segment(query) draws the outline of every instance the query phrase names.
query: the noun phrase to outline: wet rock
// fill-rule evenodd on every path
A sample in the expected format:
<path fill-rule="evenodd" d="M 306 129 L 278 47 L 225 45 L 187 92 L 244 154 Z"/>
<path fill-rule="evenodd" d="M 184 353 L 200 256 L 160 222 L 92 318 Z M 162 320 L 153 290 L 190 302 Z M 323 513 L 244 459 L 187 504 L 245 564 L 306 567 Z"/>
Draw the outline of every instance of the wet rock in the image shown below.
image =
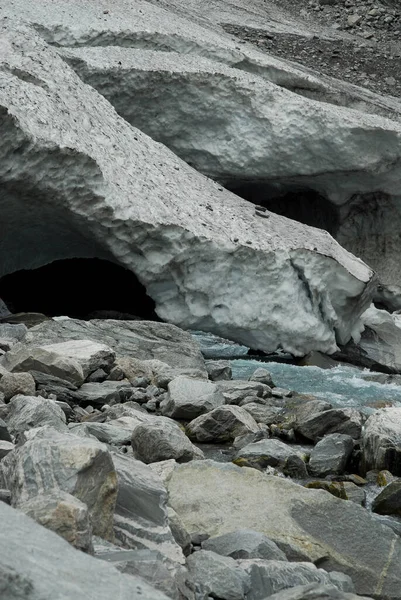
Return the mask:
<path fill-rule="evenodd" d="M 379 411 L 369 417 L 365 424 L 362 436 L 362 450 L 365 469 L 389 470 L 394 475 L 401 475 L 401 408 L 387 408 Z"/>
<path fill-rule="evenodd" d="M 354 447 L 353 440 L 350 436 L 341 434 L 328 434 L 321 441 L 317 443 L 311 453 L 308 468 L 311 475 L 318 477 L 324 477 L 329 474 L 333 474 L 338 475 L 344 472 L 351 455 Z"/>
<path fill-rule="evenodd" d="M 222 556 L 210 551 L 201 550 L 187 557 L 188 577 L 188 585 L 195 590 L 195 598 L 207 598 L 208 596 L 220 598 L 223 600 L 243 600 L 249 591 L 250 585 L 249 577 L 242 568 L 239 567 L 235 560 L 226 556 Z"/>
<path fill-rule="evenodd" d="M 49 428 L 42 428 L 34 437 L 8 455 L 1 463 L 11 494 L 12 505 L 16 507 L 40 494 L 45 494 L 61 490 L 74 496 L 87 505 L 95 534 L 108 539 L 113 539 L 113 515 L 117 494 L 117 479 L 110 454 L 105 446 L 96 441 L 59 432 Z"/>
<path fill-rule="evenodd" d="M 374 500 L 372 504 L 372 510 L 377 513 L 384 515 L 392 515 L 401 516 L 401 481 L 393 481 L 386 486 Z"/>
<path fill-rule="evenodd" d="M 287 457 L 282 468 L 283 473 L 293 479 L 303 480 L 307 478 L 309 474 L 304 459 L 297 455 L 292 455 Z"/>
<path fill-rule="evenodd" d="M 48 493 L 40 494 L 18 504 L 18 509 L 20 510 L 40 524 L 61 536 L 73 546 L 78 549 L 89 553 L 93 553 L 92 540 L 92 526 L 88 509 L 86 505 L 75 497 L 61 490 L 54 490 Z"/>
<path fill-rule="evenodd" d="M 278 545 L 290 559 L 318 562 L 327 571 L 340 571 L 351 577 L 359 594 L 368 594 L 380 583 L 382 590 L 378 596 L 383 599 L 387 597 L 397 598 L 401 585 L 401 539 L 388 528 L 383 526 L 366 510 L 352 502 L 346 502 L 321 491 L 306 489 L 286 479 L 264 475 L 255 469 L 240 469 L 232 465 L 205 460 L 176 466 L 167 484 L 170 504 L 181 518 L 189 533 L 203 531 L 214 536 L 236 531 L 239 523 L 244 527 L 263 533 Z M 384 567 L 387 575 L 381 578 Z M 351 544 L 349 531 L 353 532 Z"/>
<path fill-rule="evenodd" d="M 274 388 L 274 384 L 270 373 L 267 369 L 261 368 L 257 368 L 252 374 L 249 378 L 249 381 L 253 381 L 262 383 L 267 385 L 272 388 Z"/>
<path fill-rule="evenodd" d="M 250 433 L 258 433 L 260 429 L 253 417 L 243 408 L 236 406 L 221 406 L 205 414 L 198 417 L 189 423 L 187 427 L 187 433 L 190 438 L 199 442 L 219 442 L 223 443 L 234 440 L 238 436 L 244 435 Z"/>
<path fill-rule="evenodd" d="M 249 559 L 254 558 L 258 559 L 287 561 L 287 559 L 285 555 L 274 542 L 262 533 L 252 530 L 242 529 L 219 536 L 215 537 L 211 537 L 202 543 L 202 549 L 214 552 L 223 556 L 228 556 L 235 559 Z"/>
<path fill-rule="evenodd" d="M 225 401 L 223 396 L 216 384 L 206 381 L 200 381 L 183 377 L 178 377 L 169 383 L 168 388 L 168 395 L 161 408 L 163 415 L 173 418 L 191 420 L 220 406 L 224 405 Z"/>
<path fill-rule="evenodd" d="M 2 596 L 8 600 L 15 600 L 28 597 L 32 600 L 40 600 L 51 597 L 66 600 L 77 600 L 77 589 L 82 597 L 95 597 L 99 600 L 110 600 L 118 589 L 120 600 L 166 600 L 166 596 L 151 587 L 140 578 L 124 575 L 111 566 L 75 549 L 59 536 L 43 527 L 22 513 L 0 502 L 0 517 L 2 524 L 2 530 L 0 534 L 0 560 L 2 567 Z"/>
<path fill-rule="evenodd" d="M 235 464 L 242 466 L 249 466 L 264 469 L 268 466 L 277 467 L 283 467 L 288 458 L 294 455 L 302 459 L 305 455 L 295 446 L 290 446 L 279 440 L 275 439 L 266 439 L 248 445 L 238 451 L 234 460 Z"/>
<path fill-rule="evenodd" d="M 0 391 L 4 393 L 4 398 L 7 402 L 9 400 L 14 396 L 20 394 L 28 396 L 34 396 L 36 391 L 35 381 L 30 373 L 5 373 L 0 380 Z"/>
<path fill-rule="evenodd" d="M 208 374 L 209 379 L 212 381 L 231 380 L 232 378 L 232 372 L 231 367 L 229 361 L 221 360 L 206 360 L 206 367 Z"/>
<path fill-rule="evenodd" d="M 9 432 L 13 435 L 18 435 L 30 429 L 47 425 L 52 427 L 61 432 L 67 432 L 66 419 L 64 412 L 54 401 L 45 399 L 40 397 L 19 395 L 14 397 L 10 402 L 9 406 L 10 408 L 7 419 L 7 425 Z"/>
<path fill-rule="evenodd" d="M 164 460 L 173 459 L 179 462 L 186 462 L 193 459 L 199 459 L 203 458 L 203 452 L 194 446 L 179 426 L 179 425 L 170 419 L 162 417 L 155 417 L 145 423 L 138 425 L 133 432 L 131 442 L 135 457 L 147 464 Z"/>

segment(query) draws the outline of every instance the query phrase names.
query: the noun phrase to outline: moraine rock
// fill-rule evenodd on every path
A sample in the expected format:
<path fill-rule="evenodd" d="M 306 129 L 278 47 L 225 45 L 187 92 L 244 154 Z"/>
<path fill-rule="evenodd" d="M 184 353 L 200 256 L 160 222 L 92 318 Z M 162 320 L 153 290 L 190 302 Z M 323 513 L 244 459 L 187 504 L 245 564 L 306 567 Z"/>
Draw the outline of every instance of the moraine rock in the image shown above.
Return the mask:
<path fill-rule="evenodd" d="M 99 440 L 100 442 L 115 446 L 127 445 L 130 444 L 133 430 L 139 423 L 135 422 L 131 427 L 129 423 L 120 422 L 117 420 L 105 423 L 88 422 L 82 423 L 71 423 L 69 426 L 69 431 L 75 435 L 81 435 L 90 437 L 92 436 Z"/>
<path fill-rule="evenodd" d="M 8 441 L 0 440 L 0 461 L 6 456 L 13 450 L 14 450 L 15 446 L 12 442 Z"/>
<path fill-rule="evenodd" d="M 366 510 L 352 502 L 345 502 L 319 490 L 308 490 L 288 480 L 263 474 L 254 469 L 241 469 L 232 465 L 207 460 L 188 463 L 175 468 L 167 484 L 170 504 L 181 518 L 190 534 L 201 531 L 212 536 L 222 535 L 246 527 L 265 534 L 282 549 L 290 560 L 304 560 L 317 563 L 327 571 L 340 571 L 351 577 L 359 594 L 375 593 L 378 599 L 398 599 L 401 586 L 401 540 L 393 531 L 377 522 Z M 349 531 L 353 532 L 351 540 Z"/>
<path fill-rule="evenodd" d="M 242 466 L 246 466 L 264 469 L 269 466 L 276 467 L 283 467 L 286 462 L 290 457 L 295 456 L 304 459 L 305 455 L 295 446 L 291 446 L 277 439 L 266 439 L 249 444 L 241 449 L 237 453 L 234 460 L 235 464 Z"/>
<path fill-rule="evenodd" d="M 12 442 L 12 438 L 8 429 L 7 425 L 4 420 L 0 419 L 0 440 L 3 441 Z"/>
<path fill-rule="evenodd" d="M 0 391 L 4 393 L 4 398 L 7 402 L 9 400 L 14 396 L 20 394 L 28 396 L 34 396 L 36 391 L 35 381 L 30 373 L 5 373 L 0 380 Z"/>
<path fill-rule="evenodd" d="M 40 494 L 63 491 L 73 495 L 87 505 L 95 534 L 108 539 L 113 538 L 113 514 L 117 496 L 117 479 L 110 454 L 105 446 L 96 441 L 59 432 L 49 428 L 41 428 L 34 437 L 8 455 L 2 462 L 3 471 L 10 490 L 12 506 L 16 507 Z"/>
<path fill-rule="evenodd" d="M 387 408 L 379 411 L 369 417 L 365 425 L 362 436 L 362 451 L 364 466 L 367 471 L 371 469 L 382 470 L 388 470 L 394 475 L 401 475 L 401 408 Z"/>
<path fill-rule="evenodd" d="M 312 584 L 297 586 L 277 593 L 270 596 L 270 600 L 372 600 L 370 597 L 362 596 L 351 593 L 341 591 L 336 587 L 330 584 L 326 585 L 318 583 L 312 583 Z"/>
<path fill-rule="evenodd" d="M 232 380 L 232 371 L 231 366 L 229 361 L 221 360 L 206 360 L 206 366 L 208 377 L 211 381 Z"/>
<path fill-rule="evenodd" d="M 187 433 L 190 438 L 201 443 L 211 442 L 218 443 L 223 443 L 234 440 L 238 436 L 244 435 L 248 433 L 258 433 L 260 430 L 258 425 L 251 415 L 243 408 L 236 406 L 222 406 L 196 418 L 187 425 Z"/>
<path fill-rule="evenodd" d="M 310 459 L 308 466 L 308 470 L 312 476 L 320 477 L 324 477 L 329 474 L 339 475 L 343 473 L 346 468 L 354 447 L 353 440 L 350 436 L 341 434 L 331 434 L 326 436 L 319 442 L 316 445 L 311 452 Z"/>
<path fill-rule="evenodd" d="M 247 573 L 243 569 L 239 567 L 238 563 L 230 557 L 222 556 L 210 551 L 201 550 L 194 553 L 187 558 L 186 564 L 188 568 L 188 576 L 187 584 L 191 588 L 195 590 L 194 599 L 199 600 L 203 598 L 206 600 L 209 597 L 220 598 L 223 600 L 243 600 L 250 589 L 250 579 Z"/>
<path fill-rule="evenodd" d="M 400 517 L 401 515 L 401 481 L 393 481 L 386 486 L 374 500 L 372 504 L 372 510 L 377 513 L 383 515 L 394 515 Z"/>
<path fill-rule="evenodd" d="M 160 478 L 150 467 L 142 462 L 121 454 L 113 453 L 112 457 L 118 479 L 118 493 L 115 510 L 114 521 L 114 531 L 116 539 L 126 547 L 131 549 L 142 548 L 156 549 L 171 560 L 180 563 L 184 562 L 182 550 L 175 540 L 169 526 L 167 507 L 167 492 Z"/>
<path fill-rule="evenodd" d="M 142 424 L 137 426 L 132 434 L 131 442 L 135 457 L 147 464 L 164 460 L 173 459 L 180 463 L 189 461 L 193 459 L 203 459 L 203 452 L 193 445 L 177 423 L 165 417 L 156 417 Z"/>
<path fill-rule="evenodd" d="M 4 225 L 10 229 L 2 253 L 15 260 L 0 265 L 0 275 L 23 269 L 31 269 L 56 260 L 97 255 L 106 256 L 133 271 L 155 302 L 158 317 L 186 328 L 207 329 L 264 351 L 273 351 L 279 346 L 299 356 L 314 349 L 329 353 L 337 350 L 337 342 L 346 343 L 373 294 L 373 271 L 338 245 L 328 234 L 271 213 L 268 219 L 256 218 L 254 207 L 193 170 L 169 151 L 124 121 L 104 98 L 80 80 L 53 48 L 46 46 L 37 31 L 49 37 L 54 26 L 40 26 L 40 20 L 64 19 L 59 3 L 53 13 L 47 3 L 31 9 L 12 5 L 11 17 L 34 19 L 36 31 L 9 18 L 2 22 L 2 82 L 0 97 L 3 142 L 0 148 L 0 179 L 7 193 L 1 198 L 12 210 Z M 333 112 L 323 103 L 311 102 L 269 83 L 268 94 L 282 110 L 284 100 L 290 102 L 286 110 L 292 126 L 278 127 L 279 135 L 288 134 L 279 164 L 289 167 L 289 147 L 293 149 L 294 131 L 302 132 L 305 124 L 298 121 L 306 105 L 316 141 L 316 119 L 319 114 L 321 141 L 327 147 L 327 117 L 338 135 L 330 135 L 339 169 L 358 170 L 361 138 L 364 150 L 371 148 L 371 155 L 364 157 L 364 165 L 375 165 L 370 174 L 383 176 L 383 155 L 369 141 L 379 127 L 386 150 L 386 166 L 395 164 L 398 156 L 395 141 L 399 132 L 392 124 L 338 108 Z M 310 153 L 299 149 L 294 154 L 308 160 L 302 169 L 302 176 L 317 175 Z M 321 152 L 317 140 L 314 145 L 323 161 L 321 177 L 332 170 L 332 152 Z M 275 111 L 263 90 L 262 110 Z M 73 17 L 73 22 L 91 21 L 89 7 L 87 14 Z M 265 178 L 272 179 L 265 169 L 270 161 L 260 154 Z M 366 136 L 354 136 L 355 127 L 360 127 Z M 249 310 L 244 312 L 241 297 L 246 297 Z M 37 197 L 48 199 L 38 209 Z M 18 192 L 20 181 L 24 181 L 24 195 Z M 24 232 L 23 244 L 14 231 Z M 51 171 L 54 175 L 51 181 L 42 175 Z M 62 25 L 64 42 L 70 35 Z M 36 210 L 30 212 L 30 202 L 34 203 Z M 19 252 L 13 252 L 16 238 Z M 93 35 L 92 23 L 87 34 Z M 55 151 L 48 152 L 49 142 Z M 80 183 L 78 196 L 76 181 Z"/>
<path fill-rule="evenodd" d="M 12 372 L 16 372 L 37 371 L 64 379 L 75 385 L 80 386 L 84 380 L 84 376 L 81 365 L 74 359 L 57 354 L 56 352 L 33 346 L 28 348 L 25 344 L 18 344 L 10 351 L 5 354 L 2 360 L 3 366 Z"/>
<path fill-rule="evenodd" d="M 171 507 L 167 507 L 168 520 L 171 531 L 174 538 L 177 543 L 182 549 L 185 556 L 189 555 L 191 551 L 191 537 L 187 531 L 182 521 L 176 512 Z"/>
<path fill-rule="evenodd" d="M 270 375 L 269 371 L 263 368 L 257 368 L 252 374 L 249 378 L 249 381 L 254 381 L 262 383 L 267 385 L 272 388 L 274 388 L 274 385 L 271 374 Z"/>
<path fill-rule="evenodd" d="M 84 321 L 73 319 L 50 320 L 30 329 L 23 342 L 29 345 L 42 345 L 51 344 L 64 340 L 91 340 L 107 346 L 113 350 L 118 356 L 117 365 L 121 364 L 128 379 L 143 373 L 143 368 L 148 373 L 158 374 L 166 370 L 166 366 L 170 368 L 167 374 L 171 379 L 181 374 L 186 376 L 207 379 L 207 374 L 204 361 L 199 346 L 190 334 L 171 324 L 151 321 L 96 320 Z M 132 132 L 128 132 L 123 128 L 131 143 L 135 141 Z M 134 365 L 139 371 L 135 374 L 131 373 Z M 124 126 L 119 121 L 119 127 Z"/>
<path fill-rule="evenodd" d="M 253 558 L 269 560 L 279 560 L 286 561 L 287 559 L 285 555 L 276 544 L 263 534 L 253 530 L 248 530 L 244 529 L 222 535 L 221 536 L 211 537 L 202 543 L 202 549 L 211 551 L 224 556 L 228 556 L 235 559 L 248 559 Z"/>
<path fill-rule="evenodd" d="M 74 340 L 53 344 L 43 346 L 44 349 L 75 360 L 81 365 L 85 379 L 98 369 L 105 369 L 109 372 L 115 360 L 115 352 L 109 347 L 104 344 L 97 343 L 90 340 Z"/>
<path fill-rule="evenodd" d="M 52 400 L 48 400 L 40 397 L 19 395 L 14 397 L 9 404 L 9 411 L 7 419 L 7 426 L 10 433 L 15 436 L 20 434 L 30 429 L 45 426 L 49 426 L 61 432 L 67 432 L 65 412 Z"/>
<path fill-rule="evenodd" d="M 336 433 L 344 434 L 356 439 L 361 438 L 362 422 L 362 418 L 359 411 L 351 408 L 336 408 L 313 414 L 308 418 L 302 420 L 298 420 L 294 426 L 295 431 L 311 441 L 316 442 L 325 435 Z"/>
<path fill-rule="evenodd" d="M 100 383 L 84 383 L 75 394 L 74 396 L 78 401 L 98 405 L 106 404 L 111 405 L 128 400 L 132 395 L 133 389 L 130 383 L 126 381 L 105 381 Z"/>
<path fill-rule="evenodd" d="M 256 402 L 249 402 L 245 403 L 242 400 L 241 405 L 254 419 L 258 423 L 262 423 L 266 425 L 270 425 L 281 421 L 281 416 L 283 413 L 283 409 L 273 406 L 265 406 Z"/>
<path fill-rule="evenodd" d="M 217 385 L 224 397 L 226 404 L 238 405 L 243 400 L 248 397 L 253 396 L 261 398 L 267 398 L 271 396 L 271 388 L 263 383 L 238 380 L 231 381 L 221 381 L 217 383 Z"/>
<path fill-rule="evenodd" d="M 272 560 L 249 559 L 239 561 L 239 564 L 250 577 L 250 590 L 247 595 L 247 599 L 252 600 L 261 600 L 284 589 L 315 582 L 322 584 L 332 584 L 347 592 L 353 592 L 354 588 L 351 578 L 344 575 L 344 580 L 337 583 L 335 573 L 331 574 L 322 569 L 318 568 L 313 564 L 305 562 L 297 562 L 297 563 Z"/>
<path fill-rule="evenodd" d="M 3 600 L 17 600 L 21 599 L 40 600 L 51 598 L 62 600 L 80 600 L 84 598 L 95 598 L 99 600 L 109 600 L 114 597 L 118 589 L 119 600 L 168 600 L 165 595 L 151 587 L 140 578 L 125 575 L 106 563 L 78 551 L 59 536 L 39 525 L 22 513 L 0 501 L 0 517 L 2 524 L 0 535 L 1 592 Z"/>
<path fill-rule="evenodd" d="M 88 509 L 86 505 L 75 497 L 61 490 L 54 490 L 44 494 L 40 494 L 20 503 L 17 508 L 36 521 L 36 522 L 53 531 L 65 539 L 74 547 L 85 552 L 93 553 L 92 540 L 92 526 Z"/>
<path fill-rule="evenodd" d="M 191 420 L 220 406 L 224 405 L 225 401 L 223 396 L 219 389 L 214 383 L 206 381 L 200 381 L 183 377 L 178 377 L 169 383 L 168 388 L 168 395 L 161 408 L 163 415 L 173 418 Z"/>

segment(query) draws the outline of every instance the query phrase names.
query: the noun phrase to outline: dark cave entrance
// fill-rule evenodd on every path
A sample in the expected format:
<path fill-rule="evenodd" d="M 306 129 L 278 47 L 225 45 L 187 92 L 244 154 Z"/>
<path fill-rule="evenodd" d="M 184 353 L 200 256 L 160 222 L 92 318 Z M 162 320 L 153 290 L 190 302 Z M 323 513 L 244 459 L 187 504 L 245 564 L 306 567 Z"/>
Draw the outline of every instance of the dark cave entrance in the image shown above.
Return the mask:
<path fill-rule="evenodd" d="M 311 226 L 325 230 L 335 237 L 337 231 L 340 223 L 338 211 L 338 208 L 322 195 L 316 191 L 308 188 L 292 188 L 288 190 L 281 190 L 267 184 L 249 182 L 236 185 L 227 185 L 226 187 L 235 194 L 255 204 L 263 206 L 275 213 L 305 224 Z"/>
<path fill-rule="evenodd" d="M 50 317 L 62 315 L 80 319 L 99 318 L 107 318 L 160 320 L 155 313 L 155 303 L 146 293 L 146 289 L 132 272 L 112 262 L 95 258 L 75 258 L 56 261 L 33 270 L 21 270 L 0 278 L 0 297 L 6 304 L 12 313 L 27 312 L 38 312 Z"/>

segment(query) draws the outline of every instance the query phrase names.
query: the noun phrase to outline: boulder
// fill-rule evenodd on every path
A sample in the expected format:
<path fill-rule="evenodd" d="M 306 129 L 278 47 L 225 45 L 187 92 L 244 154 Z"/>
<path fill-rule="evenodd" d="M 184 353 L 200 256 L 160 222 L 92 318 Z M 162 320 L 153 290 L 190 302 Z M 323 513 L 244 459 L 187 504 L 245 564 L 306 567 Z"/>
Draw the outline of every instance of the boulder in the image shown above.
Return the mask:
<path fill-rule="evenodd" d="M 329 474 L 338 475 L 343 473 L 351 456 L 354 446 L 353 440 L 349 435 L 337 434 L 329 434 L 320 441 L 316 445 L 311 452 L 308 468 L 311 475 L 319 477 L 324 477 Z"/>
<path fill-rule="evenodd" d="M 283 409 L 278 407 L 272 406 L 268 406 L 261 404 L 257 402 L 248 402 L 242 401 L 241 405 L 253 418 L 257 423 L 262 423 L 266 425 L 270 425 L 281 421 L 281 416 L 283 413 Z"/>
<path fill-rule="evenodd" d="M 0 391 L 4 393 L 4 398 L 7 402 L 9 400 L 14 396 L 20 394 L 28 396 L 34 396 L 36 391 L 35 381 L 30 373 L 5 373 L 0 380 Z"/>
<path fill-rule="evenodd" d="M 203 458 L 203 452 L 193 445 L 177 423 L 165 417 L 154 417 L 153 419 L 137 426 L 133 432 L 131 442 L 135 457 L 147 464 L 164 460 L 173 459 L 179 462 L 186 462 L 193 459 L 199 459 Z"/>
<path fill-rule="evenodd" d="M 6 456 L 13 450 L 14 450 L 15 446 L 12 442 L 8 441 L 0 440 L 0 461 Z"/>
<path fill-rule="evenodd" d="M 365 424 L 362 436 L 362 450 L 364 466 L 367 471 L 371 469 L 382 470 L 388 470 L 394 475 L 401 475 L 401 408 L 387 408 L 378 411 L 369 417 Z"/>
<path fill-rule="evenodd" d="M 135 364 L 137 369 L 144 369 L 148 372 L 158 373 L 166 370 L 166 365 L 170 368 L 171 378 L 181 374 L 186 376 L 207 379 L 207 374 L 203 358 L 199 346 L 190 334 L 171 324 L 152 321 L 128 321 L 111 319 L 83 321 L 75 319 L 66 319 L 62 320 L 50 320 L 30 329 L 24 341 L 27 345 L 43 345 L 56 343 L 62 340 L 91 340 L 111 348 L 118 356 L 117 364 L 122 365 L 124 369 L 128 369 L 126 375 L 130 380 L 130 372 Z M 135 143 L 134 134 L 120 123 L 124 133 L 123 147 L 131 154 L 130 144 Z M 103 106 L 104 117 L 109 124 L 114 121 L 109 112 L 109 107 Z M 151 141 L 144 138 L 146 142 L 152 145 Z M 82 96 L 83 90 L 79 84 L 80 92 Z M 74 87 L 79 82 L 74 79 Z M 90 95 L 92 102 L 96 99 Z M 134 364 L 130 361 L 134 357 Z"/>
<path fill-rule="evenodd" d="M 7 424 L 1 418 L 0 421 L 0 440 L 3 441 L 12 442 L 12 438 L 9 431 L 8 432 Z"/>
<path fill-rule="evenodd" d="M 80 339 L 78 340 L 71 340 L 43 346 L 44 349 L 75 360 L 81 365 L 85 379 L 98 369 L 105 369 L 109 372 L 115 360 L 115 351 L 106 345 L 89 340 Z"/>
<path fill-rule="evenodd" d="M 372 510 L 377 513 L 384 515 L 390 515 L 401 516 L 401 481 L 393 481 L 386 486 L 374 499 L 372 505 Z"/>
<path fill-rule="evenodd" d="M 251 415 L 243 408 L 236 406 L 222 406 L 212 410 L 206 414 L 198 417 L 189 423 L 186 430 L 189 437 L 192 439 L 202 443 L 209 442 L 214 442 L 223 443 L 234 440 L 238 436 L 250 433 L 256 433 L 260 431 L 259 427 Z"/>
<path fill-rule="evenodd" d="M 113 422 L 98 423 L 94 422 L 72 423 L 69 426 L 69 432 L 75 435 L 93 436 L 103 443 L 115 446 L 127 445 L 130 444 L 133 430 L 139 423 L 135 422 L 131 427 L 129 423 L 122 422 L 118 420 L 111 421 Z"/>
<path fill-rule="evenodd" d="M 4 600 L 16 600 L 28 598 L 32 600 L 42 600 L 46 598 L 57 598 L 61 600 L 77 600 L 77 598 L 95 598 L 99 600 L 109 600 L 114 597 L 117 589 L 119 594 L 119 600 L 166 600 L 166 596 L 144 582 L 141 578 L 124 575 L 112 566 L 76 550 L 58 535 L 36 523 L 21 512 L 0 501 L 0 517 L 2 524 L 0 535 L 1 595 Z"/>
<path fill-rule="evenodd" d="M 234 463 L 240 466 L 249 466 L 264 469 L 268 466 L 277 467 L 283 467 L 289 457 L 294 455 L 304 459 L 305 455 L 300 449 L 295 446 L 291 446 L 277 439 L 264 439 L 247 445 L 239 450 L 235 456 Z"/>
<path fill-rule="evenodd" d="M 61 433 L 49 428 L 42 428 L 34 437 L 8 455 L 1 463 L 11 495 L 12 506 L 17 507 L 39 495 L 61 491 L 68 493 L 87 505 L 95 534 L 108 539 L 113 539 L 113 516 L 117 495 L 117 477 L 110 454 L 105 446 L 99 442 L 65 433 Z"/>
<path fill-rule="evenodd" d="M 220 536 L 212 537 L 202 542 L 202 549 L 214 552 L 223 556 L 228 556 L 235 559 L 249 559 L 253 558 L 269 560 L 279 560 L 286 561 L 287 559 L 284 553 L 278 546 L 265 535 L 257 531 L 244 529 L 224 534 Z"/>
<path fill-rule="evenodd" d="M 372 600 L 370 597 L 362 596 L 351 593 L 341 591 L 336 587 L 330 584 L 326 585 L 318 583 L 314 583 L 310 584 L 297 586 L 277 593 L 270 596 L 270 600 Z"/>
<path fill-rule="evenodd" d="M 232 380 L 232 372 L 230 362 L 225 360 L 206 360 L 206 366 L 208 377 L 211 381 Z"/>
<path fill-rule="evenodd" d="M 261 368 L 257 368 L 252 374 L 249 378 L 249 381 L 254 381 L 262 383 L 268 385 L 268 386 L 273 388 L 274 384 L 270 373 L 267 369 Z"/>
<path fill-rule="evenodd" d="M 48 493 L 40 494 L 20 503 L 17 508 L 48 529 L 56 533 L 68 541 L 71 545 L 84 552 L 93 553 L 92 540 L 92 526 L 88 509 L 86 505 L 75 497 L 61 490 L 53 490 Z"/>
<path fill-rule="evenodd" d="M 171 563 L 157 550 L 144 549 L 128 550 L 115 546 L 96 549 L 95 553 L 96 557 L 109 563 L 116 567 L 120 572 L 135 576 L 145 581 L 155 589 L 163 593 L 170 598 L 174 600 L 181 600 L 182 596 L 180 592 L 174 577 L 175 573 L 171 567 Z"/>
<path fill-rule="evenodd" d="M 284 589 L 315 582 L 322 584 L 332 584 L 336 586 L 335 575 L 333 580 L 331 574 L 323 570 L 308 562 L 299 562 L 297 563 L 273 560 L 248 559 L 239 561 L 239 564 L 249 576 L 250 580 L 250 589 L 246 597 L 252 600 L 261 600 Z M 352 580 L 348 577 L 343 576 L 346 580 L 345 585 L 340 587 L 343 591 L 350 592 L 354 591 Z"/>
<path fill-rule="evenodd" d="M 118 493 L 115 510 L 114 521 L 114 530 L 116 539 L 126 547 L 131 549 L 144 548 L 156 549 L 175 562 L 184 563 L 184 557 L 181 549 L 175 540 L 169 526 L 167 507 L 167 491 L 158 475 L 147 465 L 142 462 L 121 454 L 113 453 L 112 457 L 118 480 Z"/>
<path fill-rule="evenodd" d="M 188 582 L 190 587 L 195 590 L 195 598 L 205 598 L 209 597 L 220 598 L 223 600 L 243 600 L 250 589 L 250 581 L 249 577 L 244 570 L 240 568 L 235 560 L 229 557 L 219 555 L 210 551 L 201 550 L 190 555 L 187 559 L 186 564 L 188 568 Z"/>
<path fill-rule="evenodd" d="M 184 525 L 181 519 L 175 511 L 171 507 L 167 507 L 168 520 L 170 528 L 174 538 L 177 543 L 182 549 L 185 556 L 190 555 L 191 547 L 191 538 Z"/>
<path fill-rule="evenodd" d="M 271 397 L 271 388 L 264 383 L 239 380 L 233 380 L 231 381 L 221 381 L 216 384 L 223 395 L 227 404 L 239 405 L 241 401 L 250 396 L 256 396 L 260 398 L 265 397 Z"/>
<path fill-rule="evenodd" d="M 84 380 L 84 376 L 82 368 L 78 362 L 72 358 L 66 357 L 55 352 L 34 346 L 28 347 L 24 344 L 18 344 L 11 350 L 4 355 L 2 364 L 11 372 L 16 372 L 37 371 L 55 376 L 66 380 L 75 385 L 80 386 Z"/>
<path fill-rule="evenodd" d="M 52 400 L 48 400 L 41 397 L 17 395 L 13 398 L 9 404 L 10 408 L 7 419 L 7 428 L 12 435 L 18 435 L 30 429 L 45 426 L 50 426 L 62 432 L 67 432 L 65 412 Z"/>
<path fill-rule="evenodd" d="M 393 531 L 377 522 L 375 518 L 364 509 L 352 502 L 345 502 L 323 491 L 306 489 L 286 479 L 266 475 L 254 469 L 241 469 L 233 465 L 205 460 L 180 465 L 175 468 L 167 484 L 170 504 L 181 518 L 189 533 L 200 532 L 215 536 L 247 528 L 263 533 L 283 550 L 290 560 L 304 560 L 316 563 L 327 571 L 340 571 L 351 577 L 359 594 L 368 594 L 374 592 L 379 599 L 398 598 L 401 587 L 401 540 Z"/>
<path fill-rule="evenodd" d="M 131 396 L 133 392 L 132 386 L 126 381 L 105 381 L 103 382 L 84 383 L 75 394 L 75 398 L 80 402 L 99 405 L 106 404 L 110 405 L 128 400 Z"/>
<path fill-rule="evenodd" d="M 313 414 L 313 412 L 307 419 L 298 419 L 294 426 L 295 431 L 311 441 L 316 442 L 324 436 L 333 433 L 338 433 L 347 435 L 355 439 L 361 438 L 362 418 L 359 410 L 348 408 L 336 408 Z"/>
<path fill-rule="evenodd" d="M 200 381 L 180 376 L 171 381 L 168 386 L 168 395 L 166 400 L 161 407 L 163 415 L 177 419 L 182 419 L 191 420 L 220 406 L 224 405 L 225 401 L 222 394 L 214 383 L 206 381 Z"/>

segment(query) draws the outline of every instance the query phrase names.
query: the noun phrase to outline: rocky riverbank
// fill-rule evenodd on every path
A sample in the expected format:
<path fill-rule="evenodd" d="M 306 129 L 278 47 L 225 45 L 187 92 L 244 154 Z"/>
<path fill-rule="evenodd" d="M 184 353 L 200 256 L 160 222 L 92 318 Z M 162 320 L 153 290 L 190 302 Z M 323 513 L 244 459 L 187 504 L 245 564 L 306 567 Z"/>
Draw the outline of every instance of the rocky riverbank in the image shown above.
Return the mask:
<path fill-rule="evenodd" d="M 62 598 L 71 599 L 74 587 L 65 569 L 74 569 L 76 597 L 105 597 L 117 585 L 122 598 L 145 597 L 196 600 L 214 596 L 224 600 L 329 598 L 352 600 L 354 593 L 385 599 L 400 599 L 401 509 L 400 408 L 381 409 L 368 417 L 356 409 L 334 408 L 327 401 L 276 387 L 268 371 L 261 366 L 248 380 L 232 380 L 229 361 L 204 360 L 194 337 L 172 325 L 143 321 L 80 321 L 63 318 L 45 321 L 28 329 L 22 324 L 0 324 L 2 355 L 0 370 L 0 475 L 2 527 L 1 566 L 5 575 L 2 598 L 13 600 L 29 589 L 32 599 L 46 598 L 58 584 Z M 373 501 L 373 513 L 365 507 L 373 485 L 382 487 Z M 224 454 L 224 460 L 208 460 L 212 447 Z M 58 536 L 37 527 L 23 513 Z M 95 558 L 79 557 L 78 550 Z M 18 546 L 23 535 L 24 551 Z"/>

